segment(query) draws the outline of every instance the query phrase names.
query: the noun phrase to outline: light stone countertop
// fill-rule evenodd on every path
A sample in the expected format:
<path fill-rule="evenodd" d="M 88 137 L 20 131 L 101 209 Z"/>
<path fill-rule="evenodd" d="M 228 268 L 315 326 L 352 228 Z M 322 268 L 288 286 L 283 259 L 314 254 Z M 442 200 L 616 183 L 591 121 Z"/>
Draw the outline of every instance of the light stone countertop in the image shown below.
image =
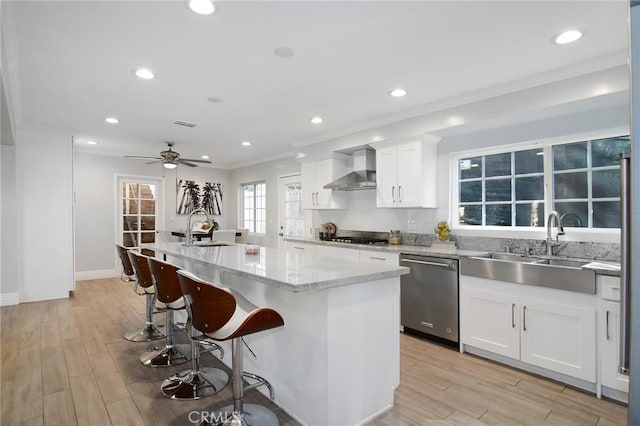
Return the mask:
<path fill-rule="evenodd" d="M 468 250 L 463 250 L 457 249 L 453 252 L 439 251 L 430 247 L 422 246 L 405 245 L 359 244 L 345 243 L 306 238 L 284 238 L 288 241 L 298 241 L 302 243 L 307 243 L 339 247 L 365 250 L 422 255 L 453 259 L 476 256 L 488 253 L 488 251 Z M 608 261 L 594 261 L 582 258 L 568 258 L 566 259 L 577 260 L 588 262 L 592 262 L 582 268 L 593 270 L 596 274 L 616 276 L 620 276 L 620 263 Z M 550 256 L 540 255 L 536 255 L 535 258 L 547 258 Z"/>
<path fill-rule="evenodd" d="M 462 257 L 480 255 L 487 252 L 474 250 L 462 250 L 456 249 L 454 252 L 440 251 L 425 246 L 403 245 L 371 244 L 361 244 L 345 243 L 305 238 L 285 238 L 286 241 L 297 241 L 301 243 L 306 243 L 331 246 L 364 250 L 411 254 L 432 256 L 453 259 L 458 259 Z"/>
<path fill-rule="evenodd" d="M 159 242 L 142 245 L 143 247 L 184 260 L 193 262 L 254 280 L 272 286 L 295 292 L 317 290 L 396 277 L 409 273 L 409 268 L 396 265 L 351 262 L 333 258 L 305 255 L 304 253 L 290 252 L 276 248 L 260 247 L 259 254 L 245 254 L 245 245 L 211 246 L 200 246 L 196 243 L 190 247 L 184 246 L 182 242 Z"/>

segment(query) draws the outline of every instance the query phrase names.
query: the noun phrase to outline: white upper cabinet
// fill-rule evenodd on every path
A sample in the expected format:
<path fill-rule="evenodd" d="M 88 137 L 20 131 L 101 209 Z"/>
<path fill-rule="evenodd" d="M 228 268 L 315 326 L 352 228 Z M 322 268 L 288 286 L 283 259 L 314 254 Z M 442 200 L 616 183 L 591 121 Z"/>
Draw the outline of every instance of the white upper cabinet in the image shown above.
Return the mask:
<path fill-rule="evenodd" d="M 347 208 L 347 193 L 344 191 L 336 191 L 322 188 L 327 184 L 345 175 L 349 172 L 348 165 L 348 156 L 333 154 L 329 158 L 304 160 L 301 165 L 302 179 L 302 205 L 303 209 L 343 209 Z"/>
<path fill-rule="evenodd" d="M 377 207 L 406 208 L 437 208 L 437 144 L 441 139 L 430 135 L 423 135 L 421 139 L 401 143 L 383 142 L 373 145 L 376 150 Z"/>

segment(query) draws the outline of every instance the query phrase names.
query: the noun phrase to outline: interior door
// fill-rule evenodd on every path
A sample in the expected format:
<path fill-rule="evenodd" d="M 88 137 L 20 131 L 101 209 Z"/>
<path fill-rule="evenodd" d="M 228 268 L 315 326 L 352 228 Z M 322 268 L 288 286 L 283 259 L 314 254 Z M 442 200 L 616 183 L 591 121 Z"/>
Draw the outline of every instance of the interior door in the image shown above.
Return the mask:
<path fill-rule="evenodd" d="M 285 237 L 305 237 L 306 212 L 302 206 L 303 199 L 302 176 L 298 174 L 280 177 L 278 197 L 279 212 L 278 216 L 279 218 L 278 245 L 280 249 L 284 249 L 283 241 Z"/>
<path fill-rule="evenodd" d="M 156 231 L 163 228 L 163 183 L 162 179 L 133 176 L 118 176 L 117 181 L 118 192 L 117 207 L 117 217 L 116 242 L 130 248 L 140 248 L 142 244 L 155 242 L 157 236 Z"/>

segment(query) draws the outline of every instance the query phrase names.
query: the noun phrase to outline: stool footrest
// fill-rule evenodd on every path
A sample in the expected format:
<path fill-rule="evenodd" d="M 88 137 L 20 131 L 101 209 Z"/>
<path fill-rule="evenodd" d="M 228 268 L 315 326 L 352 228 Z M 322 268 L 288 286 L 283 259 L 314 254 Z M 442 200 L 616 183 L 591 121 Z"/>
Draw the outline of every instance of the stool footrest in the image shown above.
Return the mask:
<path fill-rule="evenodd" d="M 243 386 L 243 390 L 246 391 L 256 388 L 260 386 L 266 386 L 269 391 L 269 396 L 271 400 L 275 400 L 275 396 L 273 388 L 267 380 L 260 376 L 253 374 L 254 373 L 243 372 L 243 377 L 251 379 L 257 381 L 254 383 Z"/>
<path fill-rule="evenodd" d="M 213 395 L 225 387 L 229 380 L 228 374 L 221 369 L 213 368 L 200 368 L 199 371 L 188 370 L 168 378 L 162 383 L 161 388 L 162 393 L 167 397 L 176 400 L 196 400 Z"/>

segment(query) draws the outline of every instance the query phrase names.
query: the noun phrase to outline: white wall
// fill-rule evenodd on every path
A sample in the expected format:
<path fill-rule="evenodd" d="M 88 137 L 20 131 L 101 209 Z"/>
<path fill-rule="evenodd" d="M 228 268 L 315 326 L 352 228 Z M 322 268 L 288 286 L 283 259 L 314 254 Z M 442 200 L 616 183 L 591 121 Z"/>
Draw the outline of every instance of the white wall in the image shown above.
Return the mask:
<path fill-rule="evenodd" d="M 229 214 L 230 206 L 227 196 L 231 191 L 228 182 L 229 171 L 207 167 L 191 168 L 182 165 L 173 170 L 164 169 L 160 164 L 145 164 L 144 160 L 130 159 L 82 153 L 76 153 L 74 162 L 75 220 L 76 270 L 79 278 L 89 278 L 93 276 L 102 276 L 116 273 L 115 233 L 116 221 L 115 214 L 116 208 L 115 175 L 128 175 L 160 178 L 164 177 L 164 223 L 157 223 L 158 229 L 175 230 L 184 230 L 187 215 L 176 215 L 176 179 L 191 179 L 202 182 L 209 181 L 222 183 L 223 199 L 223 215 L 213 217 L 219 223 L 221 228 L 235 227 L 235 222 L 229 218 L 235 217 Z"/>
<path fill-rule="evenodd" d="M 0 159 L 1 191 L 0 195 L 1 205 L 1 221 L 0 225 L 1 245 L 0 305 L 13 304 L 18 303 L 18 286 L 17 269 L 18 261 L 16 248 L 17 240 L 16 174 L 15 163 L 15 146 L 0 145 Z"/>
<path fill-rule="evenodd" d="M 233 207 L 229 209 L 230 214 L 233 210 L 233 220 L 233 227 L 241 228 L 239 213 L 237 208 L 239 191 L 240 185 L 253 182 L 262 181 L 266 181 L 267 203 L 267 230 L 265 235 L 250 234 L 247 239 L 247 243 L 271 247 L 277 247 L 278 241 L 278 192 L 279 178 L 284 175 L 288 175 L 301 172 L 300 163 L 293 158 L 286 158 L 261 164 L 253 165 L 240 168 L 231 171 L 230 178 L 230 189 L 227 196 L 228 204 Z"/>
<path fill-rule="evenodd" d="M 70 136 L 49 132 L 45 133 L 33 130 L 19 129 L 16 134 L 17 229 L 17 238 L 18 275 L 20 302 L 66 298 L 74 285 L 73 261 L 72 162 L 72 141 Z"/>

